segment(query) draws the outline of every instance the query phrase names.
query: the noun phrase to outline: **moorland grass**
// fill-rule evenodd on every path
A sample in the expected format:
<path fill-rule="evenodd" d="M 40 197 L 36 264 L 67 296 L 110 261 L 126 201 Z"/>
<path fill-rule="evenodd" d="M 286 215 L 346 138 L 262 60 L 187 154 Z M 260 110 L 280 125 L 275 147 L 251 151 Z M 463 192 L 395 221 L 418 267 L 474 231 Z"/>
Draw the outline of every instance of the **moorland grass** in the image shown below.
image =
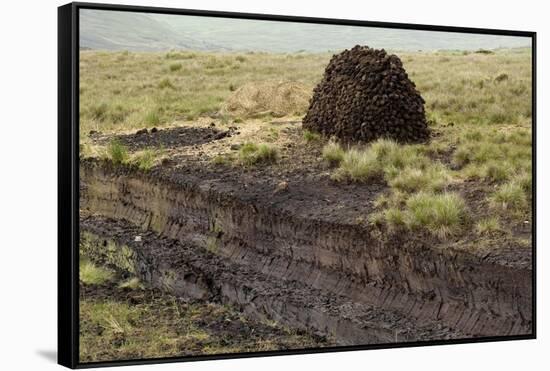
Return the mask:
<path fill-rule="evenodd" d="M 278 152 L 276 148 L 270 145 L 264 143 L 258 144 L 247 142 L 242 145 L 239 150 L 238 155 L 238 160 L 241 165 L 248 166 L 263 163 L 272 163 L 276 161 L 278 156 Z"/>
<path fill-rule="evenodd" d="M 91 130 L 99 130 L 103 132 L 115 132 L 121 130 L 137 130 L 143 127 L 144 117 L 151 111 L 156 111 L 159 119 L 154 125 L 168 124 L 180 118 L 194 119 L 202 115 L 212 115 L 219 111 L 226 100 L 237 88 L 254 81 L 295 81 L 312 89 L 321 77 L 324 68 L 330 57 L 330 53 L 314 54 L 296 59 L 293 54 L 276 54 L 258 53 L 243 55 L 235 53 L 215 53 L 195 51 L 173 51 L 165 53 L 145 52 L 130 52 L 126 54 L 115 52 L 81 51 L 80 57 L 80 83 L 81 131 L 84 137 Z M 109 117 L 109 113 L 116 105 L 120 105 L 125 113 L 124 118 L 116 124 Z"/>
<path fill-rule="evenodd" d="M 434 235 L 441 238 L 445 238 L 460 231 L 462 225 L 466 219 L 466 206 L 464 200 L 459 195 L 454 193 L 432 194 L 422 192 L 414 195 L 409 198 L 406 203 L 405 216 L 406 223 L 411 229 L 424 228 L 431 232 Z"/>
<path fill-rule="evenodd" d="M 110 160 L 116 165 L 127 163 L 129 159 L 129 155 L 127 147 L 123 145 L 119 140 L 114 139 L 110 141 L 107 147 L 107 155 Z"/>
<path fill-rule="evenodd" d="M 164 156 L 164 152 L 163 148 L 147 148 L 136 152 L 130 153 L 127 147 L 118 140 L 113 138 L 109 143 L 106 149 L 104 150 L 102 155 L 104 159 L 109 160 L 115 165 L 126 165 L 133 166 L 142 171 L 149 171 L 154 166 L 159 164 Z"/>
<path fill-rule="evenodd" d="M 525 209 L 528 205 L 526 193 L 519 182 L 511 181 L 500 186 L 490 197 L 491 202 L 492 206 L 498 209 L 505 210 L 520 211 Z"/>
<path fill-rule="evenodd" d="M 498 218 L 493 216 L 494 217 L 489 217 L 478 221 L 475 226 L 476 233 L 480 235 L 485 235 L 492 234 L 496 232 L 501 231 L 501 227 L 500 222 Z"/>
<path fill-rule="evenodd" d="M 158 151 L 151 149 L 146 149 L 142 151 L 133 154 L 132 159 L 132 163 L 139 169 L 143 171 L 149 171 L 157 162 L 159 156 Z"/>
<path fill-rule="evenodd" d="M 337 170 L 332 175 L 332 179 L 338 181 L 367 182 L 381 177 L 383 173 L 383 167 L 376 155 L 373 151 L 365 151 L 353 148 L 345 152 Z"/>
<path fill-rule="evenodd" d="M 325 145 L 322 150 L 322 156 L 325 161 L 332 165 L 339 165 L 343 159 L 345 154 L 344 150 L 338 142 L 331 141 Z"/>
<path fill-rule="evenodd" d="M 79 277 L 80 281 L 86 284 L 93 284 L 95 285 L 104 283 L 112 280 L 114 276 L 113 272 L 105 268 L 97 266 L 88 260 L 86 259 L 81 259 L 79 266 Z"/>
<path fill-rule="evenodd" d="M 183 66 L 182 63 L 173 63 L 169 65 L 169 68 L 172 73 L 173 72 L 181 70 Z"/>
<path fill-rule="evenodd" d="M 163 110 L 162 122 L 171 122 L 177 117 L 194 117 L 206 113 L 218 111 L 225 100 L 231 93 L 227 86 L 239 87 L 251 81 L 279 80 L 284 81 L 297 81 L 312 88 L 321 78 L 325 67 L 331 57 L 330 53 L 312 54 L 280 54 L 254 53 L 245 56 L 233 53 L 219 53 L 176 51 L 165 53 L 111 52 L 81 51 L 80 65 L 81 73 L 81 126 L 84 132 L 95 130 L 140 129 L 140 120 L 146 113 L 161 106 Z M 486 125 L 497 124 L 516 125 L 531 119 L 531 59 L 529 49 L 497 50 L 491 54 L 447 52 L 398 52 L 408 73 L 425 99 L 429 116 L 437 125 L 451 122 L 455 125 Z M 127 113 L 117 126 L 108 118 L 107 113 L 118 103 Z M 438 62 L 445 57 L 446 63 Z"/>

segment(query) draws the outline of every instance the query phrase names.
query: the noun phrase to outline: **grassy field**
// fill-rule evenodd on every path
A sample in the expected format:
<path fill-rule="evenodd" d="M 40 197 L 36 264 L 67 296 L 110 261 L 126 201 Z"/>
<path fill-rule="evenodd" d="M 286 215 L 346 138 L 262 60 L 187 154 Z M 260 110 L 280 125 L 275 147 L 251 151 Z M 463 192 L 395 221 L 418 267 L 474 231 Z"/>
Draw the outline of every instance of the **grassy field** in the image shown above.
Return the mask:
<path fill-rule="evenodd" d="M 225 100 L 237 89 L 247 84 L 262 83 L 266 81 L 296 81 L 311 90 L 320 79 L 331 54 L 219 54 L 194 52 L 141 53 L 81 51 L 80 56 L 81 127 L 83 135 L 91 130 L 113 131 L 169 124 L 179 120 L 192 120 L 201 115 L 217 115 Z M 467 124 L 493 124 L 524 125 L 530 122 L 530 99 L 531 63 L 529 49 L 496 51 L 492 54 L 461 52 L 399 53 L 406 69 L 425 99 L 430 118 L 462 125 Z"/>
<path fill-rule="evenodd" d="M 217 116 L 224 101 L 237 89 L 246 84 L 263 83 L 267 80 L 284 81 L 288 80 L 300 82 L 310 90 L 319 79 L 330 55 L 319 55 L 219 54 L 192 52 L 146 53 L 109 52 L 81 51 L 80 56 L 81 131 L 84 136 L 91 130 L 114 131 L 166 125 L 176 121 L 193 120 L 200 116 Z"/>

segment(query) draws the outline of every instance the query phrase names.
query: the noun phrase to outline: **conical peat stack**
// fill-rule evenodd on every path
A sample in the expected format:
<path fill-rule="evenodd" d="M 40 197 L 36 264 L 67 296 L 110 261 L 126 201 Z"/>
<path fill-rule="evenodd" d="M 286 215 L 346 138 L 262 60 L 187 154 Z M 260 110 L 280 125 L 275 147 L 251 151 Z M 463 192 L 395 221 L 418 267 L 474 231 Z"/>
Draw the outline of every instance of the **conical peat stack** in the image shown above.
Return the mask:
<path fill-rule="evenodd" d="M 345 141 L 366 142 L 381 138 L 391 138 L 400 142 L 418 142 L 426 140 L 429 136 L 424 107 L 425 102 L 406 73 L 399 58 L 395 55 L 388 55 L 385 51 L 357 45 L 353 48 L 333 56 L 325 71 L 323 79 L 316 87 L 307 113 L 303 121 L 303 128 L 331 136 L 335 136 Z"/>

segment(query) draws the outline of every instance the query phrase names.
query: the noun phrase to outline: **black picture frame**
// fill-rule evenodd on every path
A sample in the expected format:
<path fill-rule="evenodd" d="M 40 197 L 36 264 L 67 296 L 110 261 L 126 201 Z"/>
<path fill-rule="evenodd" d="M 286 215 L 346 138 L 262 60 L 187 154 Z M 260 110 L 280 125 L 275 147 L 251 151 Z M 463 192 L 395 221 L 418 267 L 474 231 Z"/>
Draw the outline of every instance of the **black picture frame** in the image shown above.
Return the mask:
<path fill-rule="evenodd" d="M 58 7 L 58 363 L 69 368 L 81 368 L 191 361 L 331 352 L 440 345 L 535 339 L 536 335 L 536 154 L 536 83 L 537 79 L 536 58 L 536 32 L 478 28 L 473 28 L 336 19 L 258 14 L 121 5 L 75 2 Z M 79 315 L 79 273 L 78 245 L 79 239 L 79 47 L 79 9 L 88 9 L 218 17 L 258 20 L 375 27 L 510 36 L 531 37 L 532 45 L 532 174 L 535 185 L 532 190 L 532 242 L 532 283 L 533 287 L 532 306 L 532 333 L 527 335 L 488 337 L 465 339 L 331 347 L 302 350 L 270 351 L 216 355 L 210 355 L 86 363 L 80 363 L 78 357 Z"/>

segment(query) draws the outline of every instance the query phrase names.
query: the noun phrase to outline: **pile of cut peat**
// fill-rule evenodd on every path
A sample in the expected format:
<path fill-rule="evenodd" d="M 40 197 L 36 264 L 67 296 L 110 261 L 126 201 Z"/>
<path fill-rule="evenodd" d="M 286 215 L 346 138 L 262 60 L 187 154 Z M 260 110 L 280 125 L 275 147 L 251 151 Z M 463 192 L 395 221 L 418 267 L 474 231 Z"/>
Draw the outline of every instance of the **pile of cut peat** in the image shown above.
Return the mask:
<path fill-rule="evenodd" d="M 323 79 L 315 88 L 308 112 L 303 121 L 303 128 L 331 136 L 335 136 L 344 141 L 366 142 L 381 138 L 390 138 L 400 142 L 424 142 L 429 136 L 424 107 L 425 102 L 408 76 L 398 56 L 388 54 L 383 50 L 374 49 L 364 46 L 357 46 L 333 56 L 325 71 Z"/>

